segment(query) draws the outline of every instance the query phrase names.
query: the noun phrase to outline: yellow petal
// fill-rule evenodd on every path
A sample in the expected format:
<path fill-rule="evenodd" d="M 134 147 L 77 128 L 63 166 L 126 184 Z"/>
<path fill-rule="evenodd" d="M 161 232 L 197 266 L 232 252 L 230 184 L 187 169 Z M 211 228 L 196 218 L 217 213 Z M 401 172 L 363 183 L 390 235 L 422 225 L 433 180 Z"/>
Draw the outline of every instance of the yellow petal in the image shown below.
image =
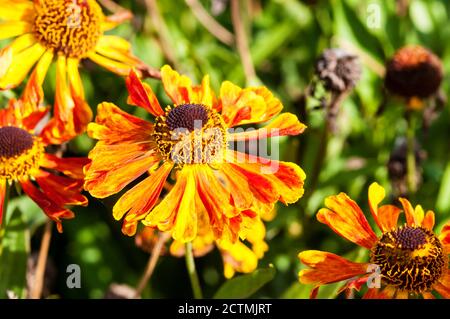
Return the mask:
<path fill-rule="evenodd" d="M 0 23 L 0 40 L 6 39 L 18 36 L 27 33 L 32 32 L 33 28 L 32 24 L 28 22 L 24 21 L 6 21 L 8 22 L 4 22 Z"/>
<path fill-rule="evenodd" d="M 35 63 L 39 60 L 46 50 L 43 46 L 38 43 L 17 54 L 13 54 L 12 59 L 10 66 L 4 75 L 0 79 L 0 89 L 10 89 L 15 87 L 21 83 L 25 78 Z"/>
<path fill-rule="evenodd" d="M 31 21 L 34 15 L 34 6 L 32 2 L 28 0 L 0 0 L 0 19 L 7 21 L 13 21 L 24 20 Z"/>
<path fill-rule="evenodd" d="M 84 99 L 84 91 L 78 68 L 79 64 L 79 60 L 74 58 L 68 58 L 67 61 L 67 69 L 69 81 L 71 89 L 75 96 L 80 97 L 78 98 Z"/>
<path fill-rule="evenodd" d="M 142 63 L 139 59 L 132 55 L 131 50 L 131 44 L 123 38 L 117 36 L 109 35 L 105 35 L 100 38 L 95 48 L 96 52 L 110 59 L 132 66 L 137 66 Z"/>
<path fill-rule="evenodd" d="M 195 203 L 195 195 L 196 189 L 195 180 L 191 171 L 187 176 L 186 188 L 179 206 L 174 228 L 173 235 L 173 239 L 183 242 L 188 242 L 192 241 L 195 237 L 197 233 L 197 213 Z"/>
<path fill-rule="evenodd" d="M 96 63 L 112 72 L 122 76 L 127 76 L 130 72 L 132 68 L 132 66 L 111 59 L 102 55 L 98 54 L 94 52 L 94 53 L 89 54 L 89 58 Z"/>

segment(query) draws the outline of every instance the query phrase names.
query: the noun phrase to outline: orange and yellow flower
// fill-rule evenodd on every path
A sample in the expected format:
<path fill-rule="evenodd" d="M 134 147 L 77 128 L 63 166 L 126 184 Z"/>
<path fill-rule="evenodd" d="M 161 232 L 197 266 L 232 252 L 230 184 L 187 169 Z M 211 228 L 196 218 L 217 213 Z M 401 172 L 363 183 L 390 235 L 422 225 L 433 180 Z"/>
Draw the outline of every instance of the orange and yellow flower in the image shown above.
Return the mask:
<path fill-rule="evenodd" d="M 412 297 L 435 298 L 436 293 L 443 298 L 450 298 L 450 274 L 448 260 L 448 256 L 450 252 L 450 221 L 444 227 L 438 237 L 433 231 L 435 216 L 432 211 L 424 212 L 423 208 L 419 205 L 414 208 L 406 198 L 398 198 L 402 206 L 406 221 L 405 225 L 399 227 L 398 223 L 402 209 L 392 205 L 379 206 L 385 196 L 385 190 L 378 183 L 373 183 L 369 188 L 369 202 L 370 210 L 377 226 L 381 231 L 381 235 L 377 236 L 358 205 L 344 193 L 334 196 L 328 197 L 325 202 L 326 208 L 321 209 L 317 215 L 317 219 L 328 226 L 339 235 L 360 246 L 370 250 L 370 261 L 366 263 L 356 263 L 334 254 L 327 252 L 312 250 L 302 252 L 298 255 L 302 263 L 310 267 L 299 272 L 300 283 L 315 285 L 311 297 L 317 296 L 319 286 L 342 281 L 347 281 L 341 291 L 352 289 L 362 290 L 365 283 L 368 287 L 364 294 L 363 298 L 375 299 L 382 298 L 393 298 L 402 299 Z"/>
<path fill-rule="evenodd" d="M 56 155 L 46 152 L 45 147 L 51 144 L 47 136 L 37 132 L 37 128 L 48 113 L 48 109 L 42 107 L 34 108 L 21 99 L 19 100 L 10 100 L 7 108 L 0 110 L 0 204 L 4 203 L 7 184 L 17 182 L 21 185 L 22 189 L 31 199 L 37 203 L 48 217 L 56 222 L 58 231 L 62 232 L 61 219 L 69 219 L 74 217 L 74 213 L 66 207 L 70 205 L 79 205 L 86 206 L 88 202 L 87 198 L 81 194 L 83 183 L 83 166 L 88 163 L 88 158 L 62 158 Z M 0 226 L 3 218 L 3 205 L 0 205 Z"/>
<path fill-rule="evenodd" d="M 144 64 L 130 53 L 130 44 L 122 38 L 114 35 L 105 35 L 104 32 L 113 28 L 121 22 L 119 15 L 106 17 L 95 0 L 0 0 L 0 35 L 0 40 L 15 37 L 14 41 L 0 52 L 0 89 L 11 89 L 19 85 L 36 65 L 25 88 L 24 99 L 34 99 L 42 97 L 42 85 L 52 61 L 56 58 L 56 91 L 54 109 L 54 117 L 43 132 L 47 139 L 54 138 L 70 138 L 84 131 L 87 125 L 91 121 L 92 113 L 85 100 L 83 87 L 78 68 L 81 60 L 87 58 L 111 71 L 120 75 L 126 76 L 133 67 L 140 68 Z"/>
<path fill-rule="evenodd" d="M 201 85 L 193 85 L 188 77 L 180 75 L 168 66 L 161 68 L 162 81 L 166 92 L 175 104 L 163 110 L 150 87 L 140 81 L 133 71 L 127 79 L 127 86 L 130 94 L 129 103 L 144 108 L 156 118 L 154 124 L 123 112 L 111 103 L 99 104 L 96 122 L 88 126 L 89 135 L 99 141 L 88 156 L 92 161 L 85 169 L 85 187 L 94 197 L 103 198 L 119 192 L 132 182 L 145 175 L 146 177 L 125 193 L 114 206 L 113 215 L 118 221 L 125 216 L 122 231 L 128 235 L 134 235 L 139 221 L 163 231 L 169 231 L 174 239 L 183 243 L 193 241 L 199 233 L 199 219 L 206 217 L 215 238 L 235 242 L 247 224 L 255 221 L 260 216 L 272 211 L 275 202 L 280 201 L 285 204 L 296 202 L 302 196 L 305 175 L 302 169 L 294 163 L 271 160 L 228 149 L 228 142 L 249 141 L 272 136 L 297 135 L 306 128 L 294 114 L 280 113 L 283 107 L 280 101 L 265 87 L 242 89 L 229 82 L 224 82 L 217 98 L 209 84 L 209 77 L 205 76 Z M 257 130 L 233 133 L 228 133 L 228 129 L 239 125 L 262 123 L 272 119 L 270 123 Z M 161 202 L 157 203 L 168 180 L 174 181 L 173 187 L 165 195 Z M 205 216 L 201 216 L 202 211 L 206 212 Z"/>

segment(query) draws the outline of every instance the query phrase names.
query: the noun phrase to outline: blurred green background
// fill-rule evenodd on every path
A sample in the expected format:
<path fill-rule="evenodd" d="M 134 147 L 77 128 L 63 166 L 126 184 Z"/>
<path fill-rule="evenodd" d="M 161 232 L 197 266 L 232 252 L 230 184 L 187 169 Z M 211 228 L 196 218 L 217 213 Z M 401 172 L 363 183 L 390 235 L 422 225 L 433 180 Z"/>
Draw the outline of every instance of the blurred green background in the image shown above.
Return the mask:
<path fill-rule="evenodd" d="M 241 8 L 257 79 L 246 79 L 236 46 L 221 43 L 204 28 L 185 1 L 157 1 L 163 28 L 157 28 L 143 1 L 116 1 L 134 13 L 134 20 L 110 32 L 132 41 L 134 53 L 148 64 L 158 68 L 167 62 L 199 83 L 204 74 L 210 74 L 213 88 L 217 91 L 222 81 L 229 80 L 240 86 L 258 83 L 265 85 L 281 99 L 287 111 L 297 114 L 309 128 L 300 136 L 280 139 L 282 160 L 298 162 L 307 174 L 306 194 L 297 204 L 277 207 L 277 217 L 267 224 L 267 239 L 270 249 L 258 266 L 264 268 L 272 263 L 276 271 L 275 278 L 256 293 L 253 297 L 290 298 L 308 298 L 311 287 L 298 284 L 297 274 L 301 267 L 296 254 L 305 249 L 325 250 L 362 260 L 366 257 L 356 246 L 343 240 L 315 219 L 315 214 L 329 195 L 346 192 L 367 212 L 367 187 L 375 180 L 386 187 L 387 193 L 392 193 L 386 164 L 397 138 L 406 135 L 405 108 L 401 100 L 389 98 L 382 114 L 377 116 L 377 110 L 383 99 L 383 81 L 373 66 L 382 65 L 399 48 L 407 44 L 420 44 L 430 49 L 442 59 L 446 75 L 441 90 L 449 92 L 448 73 L 450 69 L 450 1 L 441 0 L 381 1 L 350 0 L 310 1 L 284 0 L 241 0 Z M 121 235 L 121 223 L 113 219 L 111 209 L 118 196 L 101 201 L 91 198 L 89 208 L 76 208 L 77 218 L 64 222 L 64 234 L 54 232 L 49 253 L 54 279 L 50 291 L 50 296 L 66 298 L 102 298 L 112 282 L 136 286 L 149 256 L 134 245 L 134 239 Z M 325 114 L 317 99 L 304 96 L 305 89 L 313 80 L 315 60 L 326 47 L 347 47 L 364 56 L 362 77 L 354 91 L 341 105 L 337 132 L 331 135 L 314 189 L 310 188 L 320 149 Z M 436 212 L 438 229 L 450 215 L 450 178 L 449 107 L 445 106 L 426 133 L 419 127 L 416 135 L 426 155 L 421 165 L 422 183 L 412 201 Z M 128 112 L 150 119 L 144 110 L 126 105 L 127 93 L 123 79 L 85 61 L 82 75 L 88 101 L 93 108 L 102 101 L 114 102 Z M 160 260 L 152 279 L 142 297 L 191 297 L 191 290 L 183 258 L 164 256 Z M 222 261 L 219 252 L 215 250 L 196 261 L 205 297 L 211 297 L 224 282 Z M 35 252 L 39 249 L 44 216 L 28 198 L 17 198 L 10 207 L 17 207 L 25 213 L 24 223 L 32 226 L 30 251 Z M 223 27 L 233 32 L 229 0 L 201 0 L 202 4 Z M 66 284 L 66 267 L 70 264 L 81 265 L 82 280 L 80 289 L 67 289 Z M 84 135 L 69 143 L 69 155 L 86 155 L 95 143 Z M 49 104 L 55 90 L 55 77 L 53 68 L 47 78 L 45 91 Z M 155 80 L 147 80 L 163 104 L 169 103 L 160 83 Z M 319 297 L 335 298 L 336 285 L 321 289 Z M 20 88 L 13 92 L 0 92 L 0 101 L 3 106 L 9 97 L 20 92 Z M 161 50 L 161 42 L 168 44 L 169 53 Z"/>

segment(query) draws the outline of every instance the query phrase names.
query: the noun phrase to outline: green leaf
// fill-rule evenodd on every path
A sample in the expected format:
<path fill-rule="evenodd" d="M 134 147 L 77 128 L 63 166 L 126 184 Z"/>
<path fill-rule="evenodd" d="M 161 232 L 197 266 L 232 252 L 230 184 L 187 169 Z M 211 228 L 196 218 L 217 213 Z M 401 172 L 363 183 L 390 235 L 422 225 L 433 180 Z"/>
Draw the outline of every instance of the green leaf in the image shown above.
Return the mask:
<path fill-rule="evenodd" d="M 10 291 L 20 298 L 26 298 L 26 280 L 27 260 L 30 249 L 29 244 L 30 237 L 27 225 L 25 222 L 21 212 L 19 209 L 15 209 L 5 228 L 5 233 L 2 241 L 2 245 L 0 251 L 0 298 L 7 298 L 8 291 Z"/>
<path fill-rule="evenodd" d="M 32 235 L 36 229 L 44 224 L 47 219 L 46 215 L 42 211 L 40 207 L 32 200 L 27 196 L 20 196 L 10 200 L 8 204 L 8 208 L 7 217 L 11 216 L 17 208 L 22 213 L 22 217 L 27 225 L 27 227 L 30 231 Z"/>
<path fill-rule="evenodd" d="M 436 205 L 437 213 L 442 214 L 450 212 L 450 201 L 448 200 L 450 197 L 450 164 L 447 164 L 444 174 L 442 178 L 441 186 L 439 191 L 437 200 Z"/>
<path fill-rule="evenodd" d="M 221 286 L 213 298 L 217 299 L 248 298 L 269 282 L 274 278 L 276 272 L 274 268 L 270 267 L 271 268 L 261 269 L 257 270 L 250 274 L 242 275 L 227 281 Z"/>

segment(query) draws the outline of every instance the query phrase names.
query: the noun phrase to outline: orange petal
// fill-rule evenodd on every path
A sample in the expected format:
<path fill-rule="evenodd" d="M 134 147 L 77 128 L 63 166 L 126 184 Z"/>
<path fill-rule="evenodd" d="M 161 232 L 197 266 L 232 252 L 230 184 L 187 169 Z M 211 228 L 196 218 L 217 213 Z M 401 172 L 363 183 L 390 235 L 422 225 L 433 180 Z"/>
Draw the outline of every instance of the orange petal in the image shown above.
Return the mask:
<path fill-rule="evenodd" d="M 269 179 L 268 177 L 262 174 L 256 173 L 250 170 L 245 169 L 242 165 L 234 164 L 229 164 L 228 167 L 230 170 L 230 174 L 235 175 L 242 176 L 246 180 L 250 190 L 256 198 L 264 203 L 273 203 L 277 201 L 279 197 L 278 193 L 275 186 Z"/>
<path fill-rule="evenodd" d="M 424 299 L 436 299 L 432 293 L 428 292 L 423 292 L 422 295 Z"/>
<path fill-rule="evenodd" d="M 224 217 L 230 218 L 235 216 L 237 212 L 230 204 L 230 191 L 224 188 L 209 166 L 205 165 L 200 165 L 199 167 L 195 166 L 194 171 L 196 182 L 197 191 L 209 218 L 209 222 L 211 226 L 216 234 L 221 234 L 223 229 Z"/>
<path fill-rule="evenodd" d="M 175 105 L 188 104 L 203 104 L 207 106 L 213 107 L 215 102 L 215 98 L 209 84 L 209 77 L 205 76 L 200 86 L 193 86 L 191 81 L 187 76 L 178 74 L 178 72 L 174 71 L 170 66 L 166 65 L 161 68 L 161 74 L 163 85 L 167 95 L 171 98 Z"/>
<path fill-rule="evenodd" d="M 377 207 L 382 201 L 385 197 L 385 189 L 377 183 L 375 182 L 369 186 L 368 196 L 369 198 L 369 206 L 373 217 L 378 226 L 383 232 L 387 232 L 397 228 L 398 218 L 402 210 L 392 205 L 386 205 L 381 207 Z"/>
<path fill-rule="evenodd" d="M 381 225 L 382 229 L 382 231 L 386 232 L 397 228 L 398 224 L 398 219 L 401 212 L 401 209 L 395 206 L 391 205 L 385 205 L 378 208 L 378 219 Z"/>
<path fill-rule="evenodd" d="M 50 198 L 57 204 L 61 206 L 70 205 L 77 205 L 86 206 L 88 202 L 87 198 L 81 194 L 83 187 L 83 179 L 74 179 L 62 176 L 55 175 L 45 171 L 41 170 L 38 175 L 34 176 L 37 182 L 45 194 Z"/>
<path fill-rule="evenodd" d="M 96 123 L 91 123 L 88 127 L 88 133 L 90 137 L 97 139 L 107 144 L 124 143 L 128 142 L 141 143 L 146 143 L 147 147 L 146 150 L 150 150 L 151 139 L 151 135 L 153 131 L 153 125 L 146 121 L 125 112 L 113 104 L 104 102 L 98 105 L 97 112 Z"/>
<path fill-rule="evenodd" d="M 75 126 L 74 116 L 76 104 L 69 89 L 67 77 L 67 60 L 65 56 L 59 55 L 57 60 L 56 83 L 56 90 L 54 108 L 54 117 L 46 126 L 41 134 L 44 139 L 50 143 L 59 144 L 60 141 L 68 140 L 76 136 L 78 132 Z"/>
<path fill-rule="evenodd" d="M 62 228 L 61 219 L 70 219 L 75 217 L 74 213 L 68 209 L 64 208 L 57 204 L 50 198 L 46 194 L 42 192 L 34 186 L 30 180 L 20 181 L 23 190 L 31 199 L 37 203 L 48 217 L 56 222 L 58 231 L 62 234 Z"/>
<path fill-rule="evenodd" d="M 422 226 L 430 230 L 433 230 L 435 222 L 435 215 L 433 211 L 429 210 L 425 215 L 425 216 L 422 222 Z"/>
<path fill-rule="evenodd" d="M 113 208 L 113 215 L 116 220 L 120 220 L 127 213 L 126 219 L 127 229 L 131 230 L 134 229 L 134 233 L 126 233 L 130 236 L 134 235 L 138 221 L 142 220 L 156 204 L 168 175 L 173 167 L 173 163 L 166 162 L 154 173 L 125 193 L 117 202 Z M 129 227 L 132 223 L 135 227 Z"/>
<path fill-rule="evenodd" d="M 220 171 L 223 182 L 226 186 L 226 188 L 230 190 L 230 194 L 233 200 L 235 207 L 242 209 L 249 209 L 252 205 L 254 201 L 254 197 L 249 185 L 247 179 L 244 175 L 233 169 L 233 167 L 225 163 L 220 166 Z"/>
<path fill-rule="evenodd" d="M 366 248 L 371 249 L 376 242 L 377 238 L 359 206 L 344 193 L 338 194 L 340 195 L 327 197 L 325 201 L 326 208 L 322 208 L 317 214 L 318 221 L 328 225 L 329 227 L 339 235 L 354 243 Z"/>
<path fill-rule="evenodd" d="M 162 82 L 166 93 L 176 105 L 186 104 L 191 102 L 190 97 L 192 94 L 192 84 L 190 79 L 186 76 L 178 74 L 178 72 L 174 71 L 170 66 L 164 65 L 161 69 Z"/>
<path fill-rule="evenodd" d="M 450 222 L 447 222 L 443 227 L 439 236 L 439 238 L 442 243 L 446 249 L 446 250 L 450 255 Z"/>
<path fill-rule="evenodd" d="M 150 86 L 145 83 L 141 82 L 134 70 L 132 70 L 126 80 L 126 85 L 129 93 L 128 104 L 139 106 L 145 109 L 149 112 L 156 117 L 157 116 L 164 115 L 164 112 L 161 107 L 157 99 Z"/>
<path fill-rule="evenodd" d="M 378 288 L 369 288 L 365 294 L 364 293 L 363 299 L 392 299 L 392 296 Z"/>
<path fill-rule="evenodd" d="M 299 272 L 299 278 L 301 283 L 306 284 L 313 284 L 317 286 L 337 282 L 361 275 L 365 274 L 367 271 L 367 264 L 363 263 L 356 263 L 334 254 L 327 252 L 312 250 L 300 252 L 298 256 L 301 262 L 313 269 L 304 269 Z"/>
<path fill-rule="evenodd" d="M 143 154 L 141 145 L 132 145 L 128 144 L 116 145 L 102 145 L 99 142 L 89 154 L 89 158 L 93 161 L 85 167 L 85 189 L 90 192 L 92 196 L 99 198 L 105 198 L 120 191 L 131 182 L 143 174 L 148 170 L 156 163 L 160 160 L 159 156 L 152 151 L 147 154 Z"/>
<path fill-rule="evenodd" d="M 413 226 L 421 226 L 423 218 L 424 218 L 423 214 L 423 210 L 419 209 L 420 210 L 414 210 L 411 204 L 407 199 L 403 198 L 398 198 L 401 203 L 406 217 L 406 221 L 408 225 Z"/>
<path fill-rule="evenodd" d="M 233 151 L 227 151 L 226 156 L 228 161 L 236 164 L 231 164 L 235 169 L 245 175 L 251 188 L 261 195 L 260 200 L 266 203 L 279 200 L 285 204 L 295 203 L 302 195 L 304 191 L 303 187 L 306 176 L 302 169 L 297 165 L 293 163 L 277 161 L 255 156 Z M 264 190 L 266 186 L 258 185 L 258 181 L 267 184 L 266 179 L 272 186 Z"/>
<path fill-rule="evenodd" d="M 244 124 L 265 122 L 271 119 L 281 111 L 283 107 L 280 101 L 265 87 L 242 89 L 228 81 L 225 81 L 222 85 L 220 91 L 220 99 L 222 114 L 226 124 L 231 127 Z"/>
<path fill-rule="evenodd" d="M 243 141 L 258 140 L 276 136 L 297 135 L 302 133 L 306 129 L 306 125 L 300 122 L 297 117 L 293 114 L 289 113 L 283 113 L 277 117 L 269 124 L 259 129 L 255 130 L 253 129 L 240 132 L 238 128 L 235 133 L 228 134 L 229 141 Z"/>
<path fill-rule="evenodd" d="M 143 222 L 147 226 L 156 226 L 162 231 L 172 231 L 172 235 L 174 239 L 184 243 L 193 240 L 197 233 L 197 213 L 195 199 L 195 179 L 193 175 L 193 168 L 189 166 L 185 166 L 180 172 L 177 178 L 177 181 L 174 186 L 161 202 L 147 216 Z"/>
<path fill-rule="evenodd" d="M 88 158 L 82 157 L 71 157 L 61 158 L 51 154 L 46 153 L 40 162 L 42 167 L 55 170 L 75 179 L 84 179 L 83 167 L 90 162 Z"/>
<path fill-rule="evenodd" d="M 446 299 L 450 299 L 450 273 L 448 269 L 447 270 L 440 280 L 436 283 L 433 287 L 442 297 Z"/>

